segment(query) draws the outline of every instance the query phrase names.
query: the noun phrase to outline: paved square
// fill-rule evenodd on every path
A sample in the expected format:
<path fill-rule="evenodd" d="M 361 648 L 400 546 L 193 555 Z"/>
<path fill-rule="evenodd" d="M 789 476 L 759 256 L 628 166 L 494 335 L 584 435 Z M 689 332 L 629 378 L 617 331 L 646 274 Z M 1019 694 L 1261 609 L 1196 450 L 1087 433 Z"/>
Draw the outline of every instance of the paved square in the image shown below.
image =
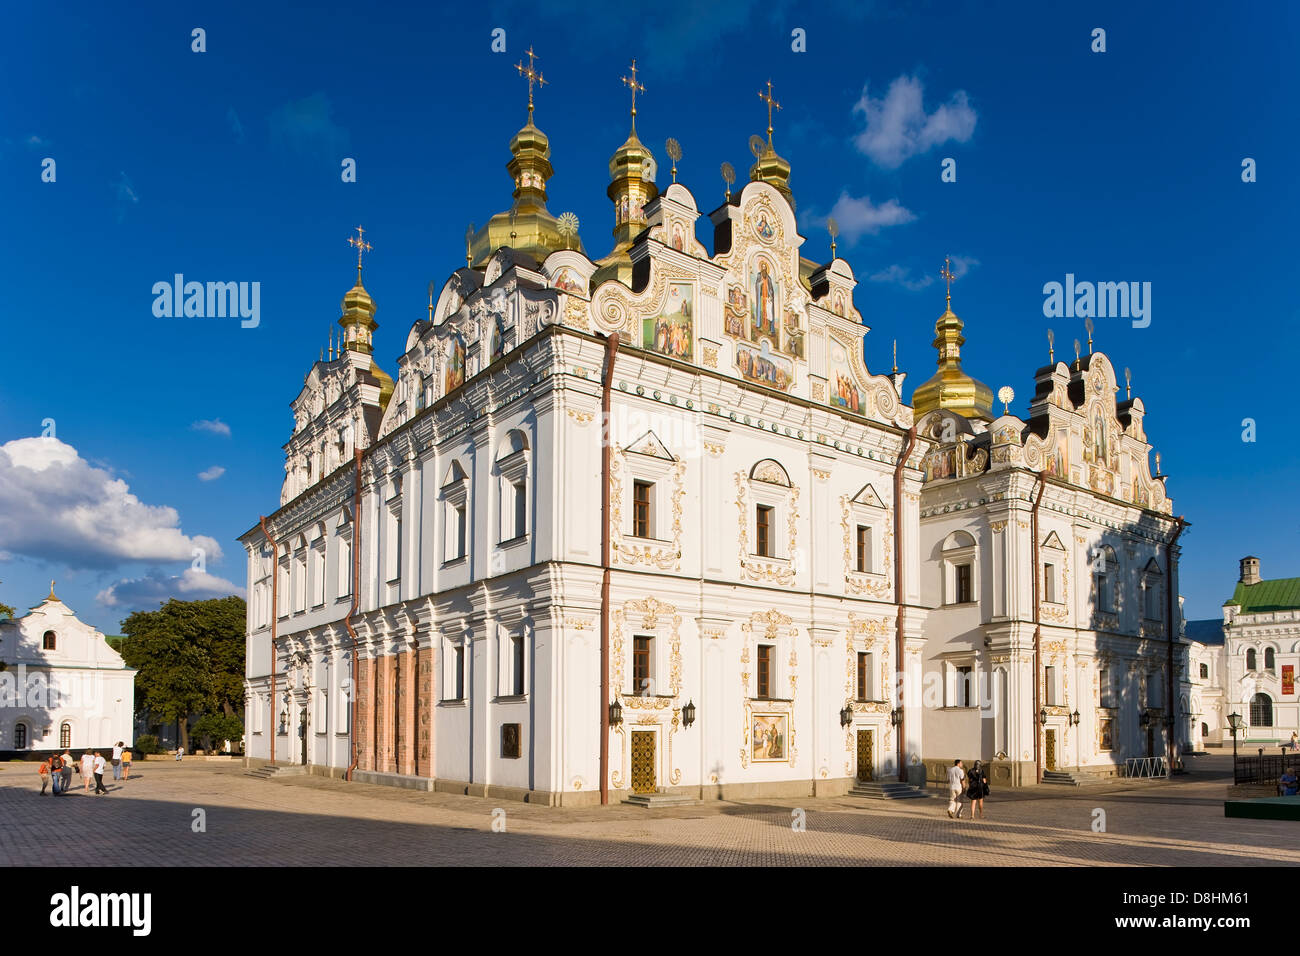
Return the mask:
<path fill-rule="evenodd" d="M 230 866 L 307 865 L 603 865 L 1131 865 L 1198 866 L 1300 864 L 1295 823 L 1230 819 L 1222 816 L 1231 758 L 1214 756 L 1189 760 L 1190 774 L 1168 782 L 1137 782 L 1103 789 L 1042 786 L 992 794 L 986 821 L 949 820 L 944 798 L 890 802 L 840 798 L 711 802 L 696 806 L 648 811 L 628 806 L 581 809 L 554 808 L 445 794 L 420 793 L 306 776 L 267 781 L 245 776 L 239 763 L 138 761 L 129 782 L 108 782 L 109 796 L 84 795 L 79 786 L 65 798 L 41 797 L 34 763 L 0 763 L 0 865 L 213 865 Z M 1094 807 L 1106 811 L 1106 833 L 1093 833 Z M 505 810 L 505 832 L 492 832 L 494 808 Z M 202 809 L 207 832 L 192 831 L 195 809 Z M 806 831 L 791 828 L 797 809 L 806 814 Z"/>

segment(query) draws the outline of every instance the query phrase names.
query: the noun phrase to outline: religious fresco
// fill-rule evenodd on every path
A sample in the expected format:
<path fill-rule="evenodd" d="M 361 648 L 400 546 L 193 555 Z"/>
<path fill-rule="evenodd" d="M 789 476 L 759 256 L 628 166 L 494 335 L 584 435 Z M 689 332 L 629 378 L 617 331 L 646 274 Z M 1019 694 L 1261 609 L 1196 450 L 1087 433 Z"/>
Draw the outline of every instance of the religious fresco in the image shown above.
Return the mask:
<path fill-rule="evenodd" d="M 672 230 L 671 247 L 676 250 L 683 251 L 685 247 L 684 229 L 680 223 L 673 223 Z"/>
<path fill-rule="evenodd" d="M 832 297 L 832 302 L 831 311 L 837 315 L 843 317 L 846 315 L 846 304 L 845 295 L 842 290 L 837 290 Z"/>
<path fill-rule="evenodd" d="M 504 353 L 505 349 L 504 345 L 505 341 L 502 316 L 498 315 L 493 318 L 493 326 L 491 340 L 491 361 L 495 361 L 501 357 Z"/>
<path fill-rule="evenodd" d="M 849 355 L 844 346 L 831 339 L 829 353 L 829 390 L 828 403 L 833 406 L 840 407 L 859 414 L 864 414 L 864 398 L 857 385 L 849 365 Z"/>
<path fill-rule="evenodd" d="M 776 236 L 776 229 L 769 219 L 766 211 L 761 211 L 755 225 L 755 231 L 763 242 L 769 242 Z"/>
<path fill-rule="evenodd" d="M 956 458 L 956 451 L 952 447 L 932 450 L 926 457 L 923 464 L 926 481 L 955 477 L 956 472 L 955 464 Z"/>
<path fill-rule="evenodd" d="M 465 378 L 465 363 L 466 349 L 464 339 L 458 334 L 454 334 L 448 345 L 448 352 L 444 378 L 444 394 L 448 394 L 463 385 Z"/>
<path fill-rule="evenodd" d="M 750 340 L 757 343 L 763 336 L 769 338 L 776 349 L 780 347 L 777 315 L 779 286 L 773 266 L 764 258 L 759 258 L 751 271 L 750 281 L 751 309 Z"/>
<path fill-rule="evenodd" d="M 788 714 L 754 714 L 752 718 L 752 760 L 757 761 L 782 761 L 787 759 L 786 749 L 788 738 Z"/>
<path fill-rule="evenodd" d="M 798 313 L 793 311 L 787 311 L 785 328 L 786 336 L 786 351 L 797 359 L 804 359 L 804 335 L 801 327 Z"/>
<path fill-rule="evenodd" d="M 584 285 L 573 271 L 567 267 L 559 271 L 553 280 L 554 286 L 567 293 L 587 294 Z"/>
<path fill-rule="evenodd" d="M 668 284 L 666 301 L 659 316 L 643 319 L 643 347 L 672 357 L 690 360 L 693 356 L 693 284 L 684 282 L 673 282 Z"/>
<path fill-rule="evenodd" d="M 743 343 L 737 343 L 736 352 L 736 364 L 743 378 L 786 392 L 794 382 L 794 367 L 792 362 L 772 353 L 770 344 L 764 339 L 759 348 Z"/>
<path fill-rule="evenodd" d="M 733 285 L 728 288 L 726 306 L 724 312 L 724 328 L 725 334 L 739 338 L 744 337 L 744 320 L 748 310 L 748 301 L 744 289 L 738 285 Z"/>
<path fill-rule="evenodd" d="M 1065 427 L 1056 428 L 1055 447 L 1046 459 L 1046 471 L 1048 475 L 1068 480 L 1069 476 L 1069 456 L 1068 452 L 1069 440 L 1069 430 Z"/>

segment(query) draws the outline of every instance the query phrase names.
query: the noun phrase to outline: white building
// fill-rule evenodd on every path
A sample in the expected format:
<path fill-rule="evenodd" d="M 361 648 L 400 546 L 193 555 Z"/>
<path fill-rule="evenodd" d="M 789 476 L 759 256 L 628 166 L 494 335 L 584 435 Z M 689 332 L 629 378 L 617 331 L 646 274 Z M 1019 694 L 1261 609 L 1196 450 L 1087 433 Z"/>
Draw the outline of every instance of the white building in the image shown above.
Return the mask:
<path fill-rule="evenodd" d="M 1300 706 L 1296 690 L 1296 673 L 1300 663 L 1300 578 L 1261 579 L 1259 558 L 1250 555 L 1240 560 L 1240 575 L 1233 594 L 1223 605 L 1226 672 L 1223 690 L 1228 706 L 1245 720 L 1246 730 L 1238 733 L 1238 745 L 1250 750 L 1290 741 L 1291 733 L 1300 732 Z"/>
<path fill-rule="evenodd" d="M 1007 780 L 1033 780 L 1035 730 L 1065 765 L 1106 765 L 1161 744 L 1140 738 L 1139 710 L 1164 728 L 1164 597 L 1173 525 L 1163 479 L 1146 470 L 1141 402 L 1114 403 L 1114 372 L 1101 354 L 1043 370 L 1029 420 L 954 412 L 943 387 L 920 433 L 900 396 L 903 374 L 875 375 L 863 363 L 864 320 L 854 305 L 855 273 L 840 257 L 821 265 L 802 255 L 785 163 L 767 139 L 744 187 L 711 213 L 712 255 L 695 239 L 700 216 L 694 195 L 679 183 L 658 192 L 650 152 L 633 133 L 609 161 L 615 246 L 603 260 L 588 259 L 572 230 L 546 210 L 549 144 L 530 119 L 511 142 L 515 205 L 472 236 L 466 258 L 410 329 L 394 380 L 372 358 L 375 304 L 359 280 L 343 299 L 343 352 L 313 366 L 296 400 L 280 508 L 242 536 L 249 558 L 247 747 L 253 762 L 306 763 L 317 773 L 570 805 L 661 789 L 702 797 L 842 793 L 857 779 L 922 779 L 925 761 L 996 756 Z M 1002 675 L 996 715 L 984 720 L 954 699 L 931 711 L 919 690 L 927 674 L 962 675 L 967 667 Z M 1060 548 L 1040 642 L 1033 639 L 1031 498 L 1061 456 L 1040 510 L 1043 555 Z M 1066 739 L 1071 709 L 1082 709 L 1086 734 L 1111 733 L 1107 751 Z M 1046 728 L 1032 706 L 1035 673 L 1057 675 L 1042 697 Z M 1103 461 L 1093 462 L 1092 414 L 1104 415 Z M 1095 704 L 1098 674 L 1110 674 L 1106 713 Z M 959 447 L 959 472 L 934 470 Z M 1096 609 L 1086 582 L 1097 578 L 1104 602 Z M 960 335 L 951 310 L 939 322 Z"/>
<path fill-rule="evenodd" d="M 1189 660 L 1188 679 L 1191 686 L 1190 713 L 1193 735 L 1193 749 L 1201 750 L 1206 746 L 1231 746 L 1231 736 L 1228 717 L 1234 712 L 1244 715 L 1247 710 L 1233 707 L 1233 695 L 1225 693 L 1227 674 L 1224 626 L 1221 619 L 1187 621 L 1185 631 L 1189 646 Z"/>
<path fill-rule="evenodd" d="M 120 655 L 109 645 L 102 633 L 78 620 L 70 609 L 55 596 L 52 582 L 50 596 L 26 614 L 13 619 L 0 619 L 0 659 L 6 666 L 0 677 L 0 754 L 11 756 L 70 748 L 79 755 L 85 749 L 110 749 L 118 741 L 132 742 L 135 670 L 126 667 Z"/>

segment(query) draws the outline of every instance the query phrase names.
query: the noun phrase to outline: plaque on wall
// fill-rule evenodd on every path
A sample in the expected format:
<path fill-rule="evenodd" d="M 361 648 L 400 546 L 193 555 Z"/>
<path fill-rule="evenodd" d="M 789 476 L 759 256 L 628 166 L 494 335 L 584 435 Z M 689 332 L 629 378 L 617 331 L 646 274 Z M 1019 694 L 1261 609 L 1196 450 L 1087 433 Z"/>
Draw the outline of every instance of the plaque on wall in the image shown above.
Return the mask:
<path fill-rule="evenodd" d="M 507 723 L 502 725 L 501 744 L 502 758 L 520 758 L 520 723 Z"/>

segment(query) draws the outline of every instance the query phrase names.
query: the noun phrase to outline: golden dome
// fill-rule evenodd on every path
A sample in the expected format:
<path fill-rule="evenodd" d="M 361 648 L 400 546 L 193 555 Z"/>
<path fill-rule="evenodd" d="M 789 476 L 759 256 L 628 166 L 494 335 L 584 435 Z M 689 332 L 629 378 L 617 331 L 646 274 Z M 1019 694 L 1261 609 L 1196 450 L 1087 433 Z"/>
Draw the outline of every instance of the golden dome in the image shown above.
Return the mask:
<path fill-rule="evenodd" d="M 342 300 L 343 313 L 338 324 L 344 329 L 343 342 L 345 348 L 368 353 L 372 351 L 372 337 L 377 324 L 374 320 L 376 309 L 375 303 L 363 286 L 359 272 L 356 284 L 345 294 Z"/>
<path fill-rule="evenodd" d="M 758 157 L 757 162 L 750 169 L 750 180 L 765 182 L 777 189 L 794 209 L 794 199 L 789 184 L 791 168 L 790 163 L 774 151 L 769 130 L 769 137 L 766 147 Z"/>
<path fill-rule="evenodd" d="M 559 229 L 557 220 L 546 207 L 546 184 L 554 172 L 549 160 L 549 138 L 533 123 L 531 107 L 528 120 L 510 141 L 511 159 L 507 164 L 507 169 L 516 185 L 512 195 L 515 201 L 511 210 L 497 213 L 482 227 L 475 232 L 470 242 L 471 264 L 481 269 L 499 248 L 506 246 L 522 251 L 541 263 L 553 252 L 568 248 L 583 251 L 580 238 L 566 238 Z"/>
<path fill-rule="evenodd" d="M 912 403 L 917 418 L 938 408 L 950 410 L 966 418 L 991 421 L 996 417 L 993 408 L 994 395 L 990 387 L 963 372 L 961 365 L 960 346 L 966 341 L 961 333 L 965 323 L 948 307 L 935 323 L 936 337 L 932 344 L 938 351 L 938 373 L 914 389 Z"/>

